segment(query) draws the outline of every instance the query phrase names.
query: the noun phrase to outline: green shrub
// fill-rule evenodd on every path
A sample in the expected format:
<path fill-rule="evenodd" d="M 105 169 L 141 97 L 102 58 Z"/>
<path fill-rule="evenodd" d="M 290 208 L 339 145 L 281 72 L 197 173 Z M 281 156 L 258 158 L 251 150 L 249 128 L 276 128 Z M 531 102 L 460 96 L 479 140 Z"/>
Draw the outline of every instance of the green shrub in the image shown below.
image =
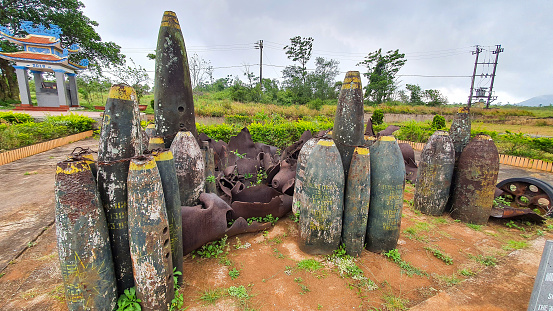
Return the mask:
<path fill-rule="evenodd" d="M 437 130 L 444 129 L 446 126 L 445 118 L 443 116 L 439 115 L 435 115 L 432 121 L 431 128 Z"/>
<path fill-rule="evenodd" d="M 375 109 L 373 112 L 371 119 L 373 124 L 375 125 L 379 125 L 383 123 L 384 113 L 381 109 Z"/>
<path fill-rule="evenodd" d="M 315 98 L 317 99 L 313 99 L 308 102 L 307 105 L 308 108 L 313 109 L 319 111 L 323 105 L 323 101 L 319 98 Z"/>
<path fill-rule="evenodd" d="M 14 113 L 11 111 L 7 111 L 9 112 L 0 112 L 0 122 L 2 120 L 12 124 L 17 124 L 22 123 L 33 122 L 34 119 L 28 114 L 22 113 Z"/>

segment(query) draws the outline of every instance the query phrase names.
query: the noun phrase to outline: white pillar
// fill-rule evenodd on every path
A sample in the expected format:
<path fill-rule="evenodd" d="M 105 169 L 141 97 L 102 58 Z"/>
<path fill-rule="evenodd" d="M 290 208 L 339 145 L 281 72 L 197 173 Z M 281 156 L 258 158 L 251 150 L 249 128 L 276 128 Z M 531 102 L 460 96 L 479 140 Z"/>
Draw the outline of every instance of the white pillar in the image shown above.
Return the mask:
<path fill-rule="evenodd" d="M 23 106 L 24 105 L 31 105 L 31 99 L 28 81 L 28 77 L 27 68 L 22 66 L 12 66 L 15 68 L 20 92 L 20 98 Z"/>
<path fill-rule="evenodd" d="M 40 91 L 42 82 L 43 82 L 42 76 L 42 72 L 38 71 L 35 71 L 31 70 L 32 75 L 33 73 L 34 78 L 35 86 L 37 97 L 37 102 L 38 100 L 38 94 Z"/>
<path fill-rule="evenodd" d="M 73 107 L 78 107 L 79 105 L 78 96 L 78 92 L 76 80 L 76 74 L 74 73 L 67 73 L 70 92 L 70 106 Z"/>
<path fill-rule="evenodd" d="M 68 106 L 67 103 L 66 93 L 65 84 L 65 70 L 55 69 L 56 85 L 57 89 L 59 106 Z"/>

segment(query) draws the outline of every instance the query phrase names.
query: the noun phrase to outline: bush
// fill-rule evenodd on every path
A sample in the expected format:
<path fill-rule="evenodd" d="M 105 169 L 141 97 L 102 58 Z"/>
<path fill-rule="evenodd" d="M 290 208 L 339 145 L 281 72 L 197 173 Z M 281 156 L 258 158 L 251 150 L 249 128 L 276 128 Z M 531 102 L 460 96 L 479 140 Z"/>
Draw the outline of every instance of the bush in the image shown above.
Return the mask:
<path fill-rule="evenodd" d="M 313 109 L 319 111 L 323 105 L 323 101 L 319 98 L 315 98 L 317 99 L 313 99 L 308 102 L 307 105 L 308 108 Z"/>
<path fill-rule="evenodd" d="M 29 122 L 33 122 L 34 119 L 28 114 L 22 113 L 14 113 L 11 111 L 7 111 L 9 112 L 0 112 L 0 120 L 2 120 L 12 124 L 23 123 Z"/>
<path fill-rule="evenodd" d="M 432 122 L 431 127 L 433 129 L 437 130 L 444 129 L 446 126 L 445 118 L 443 116 L 439 115 L 435 115 Z"/>
<path fill-rule="evenodd" d="M 379 125 L 383 123 L 384 114 L 382 110 L 380 109 L 375 109 L 373 112 L 371 119 L 374 126 L 375 125 Z"/>

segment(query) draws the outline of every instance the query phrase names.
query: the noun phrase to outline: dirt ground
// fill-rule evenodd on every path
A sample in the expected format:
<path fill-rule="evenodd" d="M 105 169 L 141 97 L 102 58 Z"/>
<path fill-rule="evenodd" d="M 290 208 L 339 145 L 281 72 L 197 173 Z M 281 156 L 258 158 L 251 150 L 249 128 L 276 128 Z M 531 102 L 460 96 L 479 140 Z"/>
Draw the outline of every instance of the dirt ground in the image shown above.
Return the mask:
<path fill-rule="evenodd" d="M 403 269 L 384 255 L 365 251 L 353 262 L 360 271 L 353 269 L 355 278 L 339 272 L 342 265 L 328 257 L 307 255 L 299 250 L 297 241 L 299 236 L 298 224 L 288 217 L 280 220 L 269 231 L 239 235 L 228 239 L 223 253 L 217 258 L 208 259 L 185 257 L 184 270 L 185 285 L 180 291 L 184 296 L 184 306 L 189 310 L 400 310 L 409 309 L 415 310 L 526 310 L 546 238 L 553 239 L 553 225 L 538 226 L 525 223 L 491 219 L 487 226 L 469 226 L 455 221 L 447 215 L 440 217 L 424 216 L 410 208 L 415 188 L 408 184 L 406 188 L 400 240 L 397 248 L 404 262 L 411 266 Z M 0 167 L 1 204 L 0 209 L 0 310 L 67 310 L 58 260 L 54 219 L 54 166 L 77 146 L 97 148 L 97 141 L 92 138 L 11 163 Z M 244 286 L 247 294 L 241 298 L 231 296 L 228 289 L 232 287 Z M 315 259 L 314 272 L 301 268 Z M 408 272 L 418 271 L 419 275 Z"/>

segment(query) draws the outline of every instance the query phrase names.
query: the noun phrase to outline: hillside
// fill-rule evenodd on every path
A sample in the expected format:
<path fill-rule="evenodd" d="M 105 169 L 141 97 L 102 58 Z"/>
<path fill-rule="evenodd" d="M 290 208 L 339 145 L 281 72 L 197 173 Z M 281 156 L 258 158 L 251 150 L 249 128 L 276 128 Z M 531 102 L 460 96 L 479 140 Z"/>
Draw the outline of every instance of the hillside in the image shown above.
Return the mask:
<path fill-rule="evenodd" d="M 517 104 L 515 105 L 520 106 L 530 106 L 535 107 L 546 106 L 553 105 L 553 94 L 548 94 L 550 95 L 545 95 L 534 97 L 524 101 Z"/>

